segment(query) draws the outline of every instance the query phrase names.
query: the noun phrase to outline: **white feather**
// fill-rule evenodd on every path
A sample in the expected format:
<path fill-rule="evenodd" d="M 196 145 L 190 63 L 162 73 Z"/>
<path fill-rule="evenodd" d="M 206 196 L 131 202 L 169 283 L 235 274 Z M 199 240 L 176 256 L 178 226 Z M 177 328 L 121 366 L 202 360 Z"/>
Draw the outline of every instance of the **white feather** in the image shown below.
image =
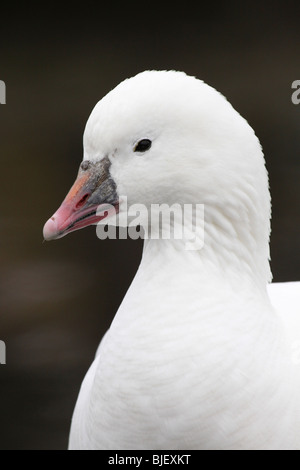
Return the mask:
<path fill-rule="evenodd" d="M 297 341 L 300 331 L 300 304 L 299 283 L 270 286 L 273 309 L 266 289 L 271 277 L 269 264 L 270 201 L 268 179 L 260 144 L 250 126 L 217 91 L 200 81 L 177 72 L 144 72 L 122 83 L 97 104 L 88 121 L 84 137 L 85 159 L 100 159 L 107 155 L 111 161 L 111 174 L 117 184 L 118 194 L 127 196 L 129 204 L 142 203 L 149 207 L 151 203 L 205 203 L 205 232 L 204 247 L 198 251 L 187 251 L 181 240 L 146 240 L 140 267 L 100 347 L 96 358 L 83 383 L 74 414 L 70 438 L 70 449 L 300 449 L 299 386 L 300 371 L 297 363 Z M 144 156 L 132 152 L 135 144 L 141 138 L 152 139 L 152 147 Z"/>

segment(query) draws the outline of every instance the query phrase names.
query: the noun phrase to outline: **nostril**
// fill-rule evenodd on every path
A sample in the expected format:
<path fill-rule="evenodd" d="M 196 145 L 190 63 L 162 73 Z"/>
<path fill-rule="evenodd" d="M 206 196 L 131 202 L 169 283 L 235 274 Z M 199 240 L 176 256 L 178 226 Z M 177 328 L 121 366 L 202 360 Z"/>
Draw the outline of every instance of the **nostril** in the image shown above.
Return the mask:
<path fill-rule="evenodd" d="M 86 160 L 82 162 L 81 164 L 81 168 L 84 172 L 85 171 L 90 167 L 90 163 L 92 163 L 88 160 Z"/>
<path fill-rule="evenodd" d="M 87 194 L 86 194 L 80 199 L 76 205 L 76 209 L 78 209 L 83 206 L 90 195 L 88 192 Z"/>

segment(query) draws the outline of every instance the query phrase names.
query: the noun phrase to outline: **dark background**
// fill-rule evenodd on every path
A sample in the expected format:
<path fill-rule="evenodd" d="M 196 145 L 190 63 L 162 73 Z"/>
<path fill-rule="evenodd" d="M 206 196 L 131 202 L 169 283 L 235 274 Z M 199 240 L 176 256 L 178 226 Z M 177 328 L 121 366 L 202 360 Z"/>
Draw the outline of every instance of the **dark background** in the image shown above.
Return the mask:
<path fill-rule="evenodd" d="M 78 10 L 73 3 L 69 10 L 44 2 L 42 12 L 27 4 L 1 7 L 0 44 L 0 77 L 7 85 L 7 104 L 0 106 L 1 197 L 0 202 L 1 259 L 0 270 L 0 338 L 7 344 L 7 365 L 0 367 L 0 449 L 66 449 L 71 416 L 80 384 L 104 332 L 109 325 L 137 269 L 142 247 L 141 241 L 124 240 L 99 242 L 94 228 L 84 229 L 56 242 L 42 243 L 42 227 L 61 202 L 74 179 L 82 156 L 82 135 L 86 121 L 95 103 L 122 80 L 146 69 L 176 69 L 201 78 L 221 91 L 254 128 L 263 146 L 269 171 L 273 202 L 272 267 L 275 282 L 300 279 L 299 255 L 300 107 L 291 103 L 291 83 L 300 77 L 300 2 L 266 2 L 258 4 L 246 1 L 199 4 L 180 3 L 180 9 L 170 4 L 127 3 L 108 5 L 84 2 Z"/>

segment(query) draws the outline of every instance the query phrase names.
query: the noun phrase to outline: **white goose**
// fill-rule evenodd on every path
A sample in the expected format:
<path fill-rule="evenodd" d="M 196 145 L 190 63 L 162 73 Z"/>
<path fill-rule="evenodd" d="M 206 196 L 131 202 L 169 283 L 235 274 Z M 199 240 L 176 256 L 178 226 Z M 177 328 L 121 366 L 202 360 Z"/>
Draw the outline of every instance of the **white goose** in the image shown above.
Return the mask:
<path fill-rule="evenodd" d="M 271 278 L 269 263 L 270 202 L 267 173 L 260 144 L 252 129 L 221 94 L 201 81 L 180 72 L 147 71 L 121 83 L 96 105 L 87 123 L 84 135 L 84 158 L 76 181 L 60 208 L 44 226 L 44 238 L 50 240 L 99 221 L 101 217 L 96 214 L 97 205 L 109 203 L 118 206 L 121 214 L 126 210 L 123 196 L 127 196 L 127 204 L 142 203 L 148 207 L 153 203 L 201 203 L 205 205 L 205 235 L 203 249 L 187 250 L 184 240 L 146 239 L 139 269 L 83 382 L 73 417 L 69 449 L 300 449 L 299 381 L 300 377 L 297 340 L 300 336 L 300 283 L 272 285 L 270 291 L 275 310 L 266 291 Z"/>

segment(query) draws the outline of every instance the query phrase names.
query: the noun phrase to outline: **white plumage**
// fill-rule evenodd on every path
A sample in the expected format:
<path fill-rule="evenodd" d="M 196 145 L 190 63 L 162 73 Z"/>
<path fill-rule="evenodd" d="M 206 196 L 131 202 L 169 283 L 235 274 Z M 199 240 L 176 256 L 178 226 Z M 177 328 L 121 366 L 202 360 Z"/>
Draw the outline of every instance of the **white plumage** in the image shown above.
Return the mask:
<path fill-rule="evenodd" d="M 300 334 L 300 294 L 299 283 L 268 286 L 273 308 L 268 295 L 267 285 L 271 278 L 269 263 L 270 202 L 267 174 L 259 142 L 250 126 L 217 91 L 200 81 L 177 72 L 144 72 L 120 84 L 96 105 L 88 121 L 84 136 L 84 159 L 96 162 L 107 156 L 111 162 L 110 171 L 119 195 L 127 195 L 128 204 L 143 203 L 148 207 L 154 203 L 203 203 L 205 207 L 205 235 L 203 249 L 196 251 L 187 251 L 182 240 L 145 240 L 143 255 L 139 269 L 100 347 L 96 358 L 84 380 L 73 417 L 69 449 L 300 449 L 299 385 L 300 373 L 297 358 L 297 340 Z M 146 138 L 152 141 L 151 149 L 141 155 L 133 151 L 136 142 Z"/>

